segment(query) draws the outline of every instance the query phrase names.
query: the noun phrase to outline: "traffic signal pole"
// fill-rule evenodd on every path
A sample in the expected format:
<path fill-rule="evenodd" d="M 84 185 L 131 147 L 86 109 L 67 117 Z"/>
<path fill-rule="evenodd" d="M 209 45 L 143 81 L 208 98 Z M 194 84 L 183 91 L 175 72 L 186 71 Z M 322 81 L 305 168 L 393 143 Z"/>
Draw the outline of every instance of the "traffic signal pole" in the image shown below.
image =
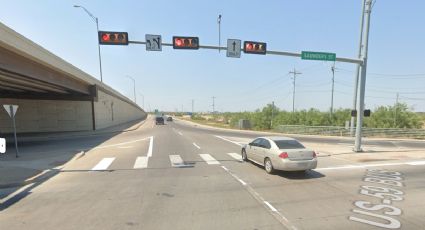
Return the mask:
<path fill-rule="evenodd" d="M 357 106 L 358 110 L 357 116 L 356 133 L 354 151 L 357 152 L 361 152 L 362 129 L 364 113 L 365 90 L 366 80 L 367 61 L 368 55 L 368 42 L 369 38 L 370 20 L 371 13 L 372 7 L 372 0 L 366 0 L 366 15 L 365 22 L 366 24 L 364 40 L 363 61 L 361 68 L 361 75 L 359 83 L 360 83 L 359 87 L 359 102 Z"/>
<path fill-rule="evenodd" d="M 358 50 L 358 57 L 360 60 L 362 55 L 363 41 L 364 20 L 365 12 L 365 8 L 366 0 L 362 0 L 362 11 L 360 29 L 359 49 Z M 352 110 L 356 110 L 357 105 L 358 87 L 359 80 L 360 74 L 360 69 L 361 65 L 359 63 L 356 68 L 356 72 L 354 78 L 354 84 L 353 101 L 353 105 Z M 351 116 L 350 128 L 350 132 L 351 136 L 354 136 L 355 132 L 355 116 Z"/>

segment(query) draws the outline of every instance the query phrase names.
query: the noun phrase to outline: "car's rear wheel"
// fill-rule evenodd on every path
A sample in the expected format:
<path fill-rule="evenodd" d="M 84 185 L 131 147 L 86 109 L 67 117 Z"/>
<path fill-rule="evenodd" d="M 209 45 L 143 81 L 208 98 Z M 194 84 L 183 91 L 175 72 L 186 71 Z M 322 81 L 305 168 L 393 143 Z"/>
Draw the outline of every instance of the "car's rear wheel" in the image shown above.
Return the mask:
<path fill-rule="evenodd" d="M 275 171 L 272 164 L 271 160 L 268 158 L 267 157 L 264 161 L 264 163 L 265 171 L 269 174 L 273 174 Z"/>
<path fill-rule="evenodd" d="M 241 153 L 242 157 L 242 160 L 246 162 L 248 161 L 248 157 L 247 156 L 246 151 L 244 148 Z"/>

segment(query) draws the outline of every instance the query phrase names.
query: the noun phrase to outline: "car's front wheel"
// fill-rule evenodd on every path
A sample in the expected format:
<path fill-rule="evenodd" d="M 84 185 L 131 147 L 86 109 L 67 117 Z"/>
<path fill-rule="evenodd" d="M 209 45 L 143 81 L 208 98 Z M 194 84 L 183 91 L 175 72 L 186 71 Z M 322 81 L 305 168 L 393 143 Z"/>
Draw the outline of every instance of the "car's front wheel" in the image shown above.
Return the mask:
<path fill-rule="evenodd" d="M 244 150 L 243 148 L 241 153 L 242 157 L 242 160 L 246 162 L 248 161 L 248 157 L 247 156 L 245 148 Z"/>
<path fill-rule="evenodd" d="M 274 170 L 271 160 L 268 158 L 267 157 L 264 161 L 264 163 L 265 171 L 269 174 L 273 174 L 275 170 Z"/>

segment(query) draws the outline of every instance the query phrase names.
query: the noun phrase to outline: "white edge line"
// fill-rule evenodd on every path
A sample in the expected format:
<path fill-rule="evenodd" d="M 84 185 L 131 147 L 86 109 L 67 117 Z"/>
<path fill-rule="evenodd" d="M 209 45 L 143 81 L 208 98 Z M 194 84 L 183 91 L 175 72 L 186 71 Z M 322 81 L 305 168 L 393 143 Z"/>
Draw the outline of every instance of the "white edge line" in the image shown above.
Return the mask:
<path fill-rule="evenodd" d="M 6 197 L 2 199 L 0 199 L 0 204 L 2 204 L 18 194 L 22 192 L 29 187 L 33 185 L 34 185 L 34 183 L 30 183 L 30 184 L 24 186 L 14 192 L 10 194 Z"/>
<path fill-rule="evenodd" d="M 247 184 L 247 183 L 240 179 L 241 178 L 236 178 L 242 185 L 246 186 Z"/>
<path fill-rule="evenodd" d="M 153 151 L 153 139 L 154 137 L 152 136 L 148 138 L 150 138 L 149 146 L 148 150 L 147 157 L 152 157 Z"/>
<path fill-rule="evenodd" d="M 179 130 L 178 134 L 182 136 L 183 135 Z"/>
<path fill-rule="evenodd" d="M 239 143 L 225 138 L 220 136 L 215 135 L 215 137 L 217 137 L 218 138 L 226 141 L 237 145 L 239 146 L 243 146 L 243 145 Z"/>
<path fill-rule="evenodd" d="M 265 201 L 263 202 L 272 210 L 270 211 L 277 212 L 278 212 L 278 210 L 272 206 L 269 202 Z"/>

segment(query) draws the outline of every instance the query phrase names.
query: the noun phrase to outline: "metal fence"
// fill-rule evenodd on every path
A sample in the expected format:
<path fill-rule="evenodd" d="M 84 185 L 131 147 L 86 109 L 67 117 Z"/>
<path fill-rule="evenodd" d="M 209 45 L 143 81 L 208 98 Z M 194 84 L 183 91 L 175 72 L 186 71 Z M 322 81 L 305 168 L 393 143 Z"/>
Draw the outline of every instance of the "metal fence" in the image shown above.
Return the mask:
<path fill-rule="evenodd" d="M 320 135 L 339 136 L 350 136 L 350 130 L 345 127 L 339 126 L 314 126 L 292 125 L 278 125 L 274 130 L 278 132 L 292 134 Z M 363 128 L 363 136 L 368 137 L 391 137 L 406 138 L 421 139 L 425 139 L 425 129 L 406 129 L 384 128 Z"/>

